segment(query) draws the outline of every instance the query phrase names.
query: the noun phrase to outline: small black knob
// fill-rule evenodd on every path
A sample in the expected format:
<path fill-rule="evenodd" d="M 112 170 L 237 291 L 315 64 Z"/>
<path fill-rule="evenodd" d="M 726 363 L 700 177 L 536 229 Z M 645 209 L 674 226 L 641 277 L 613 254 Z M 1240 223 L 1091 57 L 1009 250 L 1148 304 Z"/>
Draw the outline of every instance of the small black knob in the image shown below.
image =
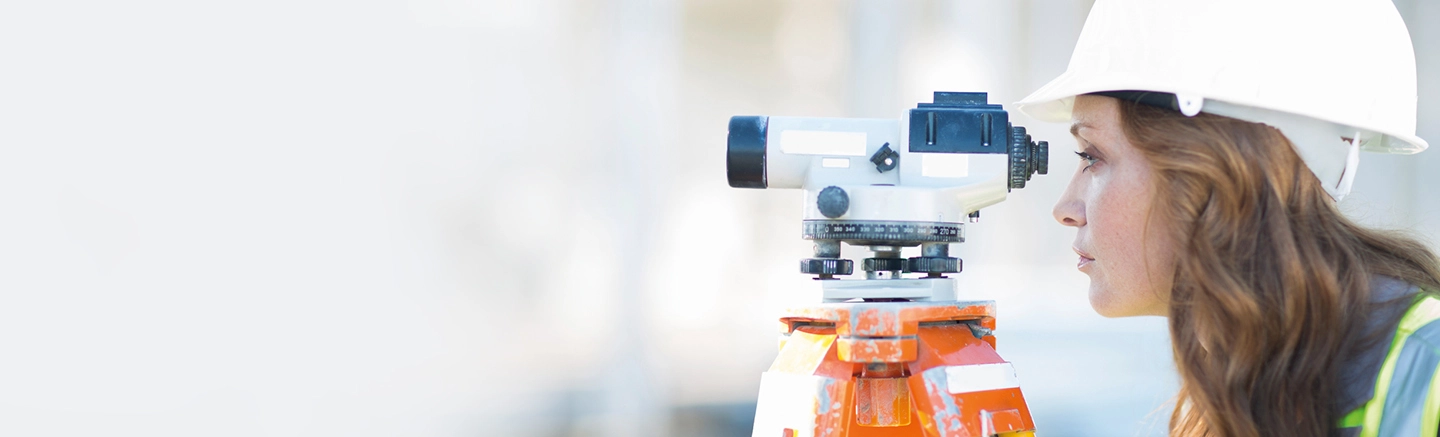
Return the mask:
<path fill-rule="evenodd" d="M 889 143 L 884 143 L 869 160 L 876 166 L 877 171 L 881 173 L 892 170 L 897 167 L 900 155 L 889 147 Z"/>
<path fill-rule="evenodd" d="M 848 210 L 849 202 L 848 195 L 842 188 L 835 186 L 830 186 L 823 189 L 817 196 L 817 205 L 822 215 L 828 218 L 837 218 L 845 214 Z"/>

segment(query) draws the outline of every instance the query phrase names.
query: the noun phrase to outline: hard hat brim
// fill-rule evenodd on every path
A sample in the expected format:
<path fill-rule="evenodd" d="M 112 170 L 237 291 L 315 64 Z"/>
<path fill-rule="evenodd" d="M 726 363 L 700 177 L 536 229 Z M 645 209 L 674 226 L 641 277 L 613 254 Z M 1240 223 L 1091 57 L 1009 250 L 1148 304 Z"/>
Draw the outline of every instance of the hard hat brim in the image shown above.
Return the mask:
<path fill-rule="evenodd" d="M 1249 102 L 1235 96 L 1209 96 L 1190 90 L 1174 89 L 1173 84 L 1159 83 L 1155 79 L 1117 72 L 1101 76 L 1076 74 L 1072 71 L 1067 71 L 1015 104 L 1018 110 L 1030 117 L 1040 121 L 1062 123 L 1070 121 L 1075 96 L 1097 92 L 1137 90 L 1197 95 L 1208 100 L 1214 99 L 1236 105 L 1259 107 L 1265 107 L 1262 102 Z M 1425 140 L 1411 133 L 1385 131 L 1362 127 L 1355 128 L 1384 135 L 1379 141 L 1370 141 L 1361 149 L 1370 152 L 1393 154 L 1414 154 L 1425 150 L 1429 146 Z M 1345 123 L 1306 113 L 1301 109 L 1286 112 L 1344 125 Z"/>

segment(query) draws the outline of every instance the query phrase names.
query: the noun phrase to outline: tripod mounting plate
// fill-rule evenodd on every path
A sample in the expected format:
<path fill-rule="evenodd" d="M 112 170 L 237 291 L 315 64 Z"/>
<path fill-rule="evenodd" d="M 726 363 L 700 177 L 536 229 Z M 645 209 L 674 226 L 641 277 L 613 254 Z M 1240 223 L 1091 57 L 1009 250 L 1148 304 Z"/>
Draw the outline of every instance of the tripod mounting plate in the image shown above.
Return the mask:
<path fill-rule="evenodd" d="M 957 296 L 954 280 L 949 278 L 916 278 L 912 279 L 841 280 L 828 280 L 818 281 L 822 288 L 822 297 L 825 302 L 841 302 L 859 298 L 882 299 L 902 299 L 910 301 L 926 301 L 930 302 L 955 301 Z"/>

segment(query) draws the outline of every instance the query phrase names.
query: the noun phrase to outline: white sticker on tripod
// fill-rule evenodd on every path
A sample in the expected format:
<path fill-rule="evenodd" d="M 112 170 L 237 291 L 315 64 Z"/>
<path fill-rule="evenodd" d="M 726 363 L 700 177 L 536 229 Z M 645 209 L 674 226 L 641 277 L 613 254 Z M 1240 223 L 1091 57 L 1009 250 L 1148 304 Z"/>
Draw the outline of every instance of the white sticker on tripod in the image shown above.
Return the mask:
<path fill-rule="evenodd" d="M 781 151 L 786 154 L 807 155 L 865 156 L 867 136 L 865 132 L 810 131 L 800 130 L 785 130 L 780 132 L 780 139 Z"/>
<path fill-rule="evenodd" d="M 962 178 L 968 176 L 969 162 L 969 156 L 965 154 L 947 153 L 925 153 L 920 155 L 922 162 L 922 176 L 926 177 L 947 178 Z"/>
<path fill-rule="evenodd" d="M 1008 362 L 958 366 L 950 366 L 945 368 L 948 391 L 952 394 L 959 394 L 983 391 L 1016 388 L 1020 387 L 1018 377 L 1012 364 Z"/>
<path fill-rule="evenodd" d="M 850 168 L 850 158 L 822 158 L 822 167 L 827 168 Z"/>

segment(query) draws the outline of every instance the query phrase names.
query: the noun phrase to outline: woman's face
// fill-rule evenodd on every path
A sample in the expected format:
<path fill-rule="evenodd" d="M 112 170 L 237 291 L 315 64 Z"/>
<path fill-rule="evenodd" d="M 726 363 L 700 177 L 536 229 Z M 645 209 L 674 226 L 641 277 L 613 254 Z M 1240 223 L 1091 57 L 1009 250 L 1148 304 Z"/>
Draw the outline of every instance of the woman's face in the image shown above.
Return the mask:
<path fill-rule="evenodd" d="M 1120 122 L 1118 101 L 1112 98 L 1095 96 L 1078 96 L 1074 104 L 1071 129 L 1082 159 L 1065 192 L 1052 211 L 1056 220 L 1077 230 L 1074 248 L 1079 256 L 1078 269 L 1090 276 L 1089 301 L 1097 313 L 1107 317 L 1146 315 L 1166 315 L 1176 262 L 1175 244 L 1163 229 L 1166 224 L 1161 215 L 1150 211 L 1155 187 L 1155 176 L 1148 161 L 1125 137 Z"/>

